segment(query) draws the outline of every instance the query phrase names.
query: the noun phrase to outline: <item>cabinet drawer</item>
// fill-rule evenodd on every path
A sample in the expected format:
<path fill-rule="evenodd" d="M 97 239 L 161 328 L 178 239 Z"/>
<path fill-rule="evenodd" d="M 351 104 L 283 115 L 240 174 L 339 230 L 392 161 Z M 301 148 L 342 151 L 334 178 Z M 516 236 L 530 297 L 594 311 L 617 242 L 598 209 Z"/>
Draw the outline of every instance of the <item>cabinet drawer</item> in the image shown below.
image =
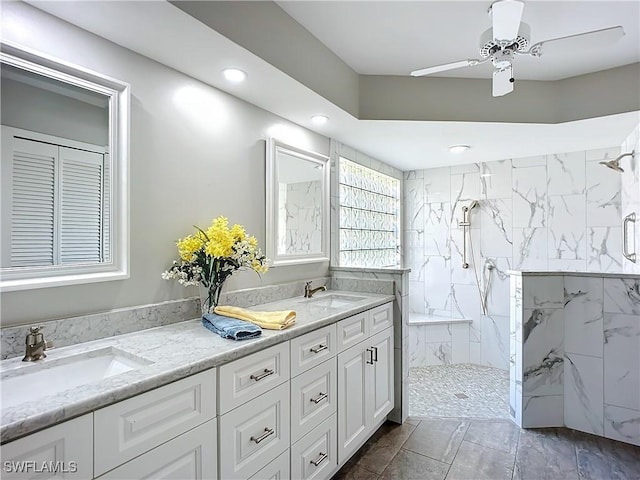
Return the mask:
<path fill-rule="evenodd" d="M 288 380 L 290 375 L 289 346 L 287 341 L 282 343 L 219 367 L 219 411 L 221 415 L 239 406 L 282 383 Z"/>
<path fill-rule="evenodd" d="M 390 327 L 393 326 L 393 303 L 388 303 L 383 305 L 376 307 L 369 311 L 370 317 L 370 334 L 373 335 Z"/>
<path fill-rule="evenodd" d="M 354 315 L 338 322 L 337 325 L 337 341 L 338 353 L 368 338 L 370 334 L 368 317 L 369 319 L 369 312 L 362 312 L 362 313 Z"/>
<path fill-rule="evenodd" d="M 291 447 L 291 478 L 296 479 L 327 479 L 333 474 L 337 464 L 336 415 L 333 415 Z"/>
<path fill-rule="evenodd" d="M 216 377 L 214 368 L 101 409 L 94 412 L 94 474 L 98 476 L 115 467 L 215 417 L 216 409 L 216 397 L 215 393 Z"/>
<path fill-rule="evenodd" d="M 82 416 L 5 444 L 1 448 L 2 472 L 1 479 L 25 479 L 40 478 L 73 479 L 93 479 L 93 454 L 92 449 L 93 429 L 92 414 L 87 414 Z M 44 473 L 40 475 L 35 475 L 34 468 L 42 469 L 44 464 L 61 469 L 57 475 Z M 17 471 L 22 466 L 34 465 L 32 469 L 23 472 Z"/>
<path fill-rule="evenodd" d="M 213 419 L 128 462 L 100 477 L 100 480 L 135 480 L 146 478 L 157 480 L 177 480 L 208 480 L 217 478 L 217 445 L 216 419 Z"/>
<path fill-rule="evenodd" d="M 220 477 L 224 479 L 247 478 L 254 474 L 282 453 L 289 447 L 290 437 L 290 418 L 289 383 L 287 382 L 252 400 L 220 417 L 219 421 L 220 429 L 219 453 Z"/>
<path fill-rule="evenodd" d="M 336 344 L 336 326 L 333 324 L 293 339 L 290 341 L 291 363 L 291 376 L 294 377 L 307 370 L 325 361 L 335 355 L 337 351 Z"/>
<path fill-rule="evenodd" d="M 286 451 L 250 478 L 250 480 L 288 480 L 291 478 L 290 473 L 290 451 L 288 448 Z"/>
<path fill-rule="evenodd" d="M 292 442 L 295 442 L 309 432 L 336 411 L 337 405 L 337 368 L 335 359 L 330 359 L 303 374 L 291 380 L 291 428 Z"/>

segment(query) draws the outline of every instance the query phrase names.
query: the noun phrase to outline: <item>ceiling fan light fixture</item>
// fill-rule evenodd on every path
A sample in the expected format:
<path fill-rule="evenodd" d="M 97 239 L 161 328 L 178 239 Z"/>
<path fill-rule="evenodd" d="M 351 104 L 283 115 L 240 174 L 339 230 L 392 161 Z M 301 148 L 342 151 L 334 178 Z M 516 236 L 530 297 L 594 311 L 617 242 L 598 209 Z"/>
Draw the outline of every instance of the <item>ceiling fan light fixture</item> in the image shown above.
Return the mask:
<path fill-rule="evenodd" d="M 464 145 L 460 144 L 462 145 L 453 145 L 448 148 L 451 153 L 458 154 L 462 153 L 472 148 L 468 145 Z"/>

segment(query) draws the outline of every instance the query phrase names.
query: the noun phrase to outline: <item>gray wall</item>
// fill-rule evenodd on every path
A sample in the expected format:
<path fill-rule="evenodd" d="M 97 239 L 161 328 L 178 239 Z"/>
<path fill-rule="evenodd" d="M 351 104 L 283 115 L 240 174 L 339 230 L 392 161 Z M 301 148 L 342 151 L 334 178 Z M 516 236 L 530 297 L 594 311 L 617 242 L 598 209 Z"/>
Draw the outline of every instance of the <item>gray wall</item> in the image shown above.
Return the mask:
<path fill-rule="evenodd" d="M 21 36 L 6 28 L 3 34 L 6 39 L 122 80 L 131 84 L 130 207 L 130 280 L 2 293 L 0 300 L 1 325 L 23 324 L 197 295 L 197 289 L 185 289 L 176 283 L 162 280 L 160 275 L 177 256 L 174 241 L 192 231 L 193 224 L 207 225 L 214 216 L 226 215 L 232 223 L 242 223 L 249 232 L 255 234 L 261 246 L 265 247 L 265 142 L 270 126 L 289 122 L 274 115 L 24 4 L 11 2 L 2 4 L 3 16 L 23 26 L 29 36 Z M 328 275 L 328 264 L 320 264 L 274 268 L 260 278 L 253 272 L 238 273 L 228 281 L 228 290 L 324 276 Z M 298 146 L 329 155 L 329 139 L 289 123 L 301 133 Z"/>

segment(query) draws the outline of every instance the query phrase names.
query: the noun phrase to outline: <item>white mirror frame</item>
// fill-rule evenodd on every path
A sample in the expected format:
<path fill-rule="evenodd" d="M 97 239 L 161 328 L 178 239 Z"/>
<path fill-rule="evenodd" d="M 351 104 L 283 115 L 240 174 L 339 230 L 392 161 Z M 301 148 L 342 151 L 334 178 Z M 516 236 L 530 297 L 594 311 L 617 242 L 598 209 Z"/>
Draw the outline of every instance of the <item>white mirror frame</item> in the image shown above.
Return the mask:
<path fill-rule="evenodd" d="M 328 156 L 305 150 L 292 146 L 274 138 L 268 138 L 267 142 L 266 169 L 266 253 L 271 266 L 291 265 L 329 261 L 330 235 L 330 193 L 329 189 L 330 167 Z M 278 254 L 277 249 L 279 191 L 277 173 L 277 156 L 279 152 L 308 161 L 316 163 L 322 167 L 322 203 L 321 207 L 322 217 L 321 252 L 306 254 Z"/>
<path fill-rule="evenodd" d="M 22 268 L 8 268 L 0 270 L 0 292 L 12 291 L 117 280 L 129 278 L 129 134 L 130 86 L 126 83 L 38 52 L 11 42 L 2 41 L 0 56 L 1 62 L 99 93 L 109 97 L 109 145 L 111 161 L 111 212 L 113 221 L 111 227 L 111 249 L 110 262 L 86 265 L 53 266 Z"/>

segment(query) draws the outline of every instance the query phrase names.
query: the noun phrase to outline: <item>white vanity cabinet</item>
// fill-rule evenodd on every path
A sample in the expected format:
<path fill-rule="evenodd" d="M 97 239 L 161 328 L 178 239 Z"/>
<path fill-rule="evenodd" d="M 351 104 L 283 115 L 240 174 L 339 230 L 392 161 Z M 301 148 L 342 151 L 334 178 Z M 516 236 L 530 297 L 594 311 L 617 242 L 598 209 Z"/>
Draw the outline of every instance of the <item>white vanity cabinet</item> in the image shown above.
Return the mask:
<path fill-rule="evenodd" d="M 120 466 L 100 477 L 100 480 L 137 480 L 142 479 L 165 480 L 209 480 L 217 478 L 217 437 L 216 418 L 201 425 Z"/>
<path fill-rule="evenodd" d="M 90 413 L 5 444 L 1 448 L 2 472 L 1 479 L 93 479 L 93 453 L 92 449 L 93 431 L 93 415 Z"/>
<path fill-rule="evenodd" d="M 392 304 L 387 304 L 365 312 L 369 318 L 367 322 L 366 339 L 339 353 L 337 362 L 338 376 L 338 461 L 341 465 L 354 453 L 383 421 L 394 406 Z M 388 327 L 371 336 L 370 331 L 374 315 L 387 319 L 377 323 L 378 327 L 387 323 Z M 354 324 L 351 317 L 338 323 L 338 331 L 348 331 Z M 346 328 L 340 325 L 345 321 Z"/>
<path fill-rule="evenodd" d="M 122 401 L 94 412 L 94 473 L 97 477 L 118 466 L 216 417 L 216 369 L 211 369 Z M 216 436 L 215 423 L 210 425 L 214 430 L 211 435 Z"/>

